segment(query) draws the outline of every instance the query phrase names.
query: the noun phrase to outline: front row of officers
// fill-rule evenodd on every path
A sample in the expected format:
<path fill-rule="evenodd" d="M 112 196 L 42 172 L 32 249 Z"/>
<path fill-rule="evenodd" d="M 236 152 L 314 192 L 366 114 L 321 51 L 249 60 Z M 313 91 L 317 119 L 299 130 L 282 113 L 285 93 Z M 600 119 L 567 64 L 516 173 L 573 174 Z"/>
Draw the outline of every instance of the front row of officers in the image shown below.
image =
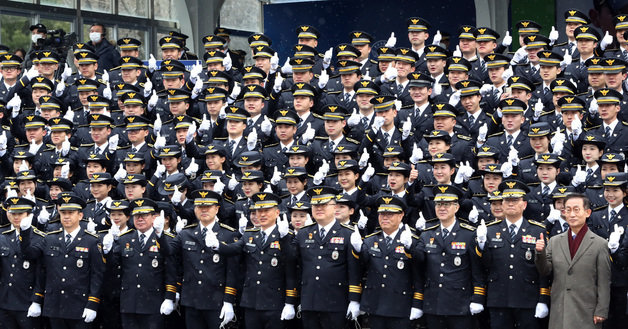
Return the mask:
<path fill-rule="evenodd" d="M 46 320 L 50 328 L 89 328 L 95 323 L 104 328 L 165 328 L 167 316 L 181 305 L 186 328 L 220 328 L 237 320 L 247 328 L 343 328 L 362 313 L 367 313 L 369 328 L 411 328 L 412 321 L 423 317 L 428 328 L 475 328 L 480 313 L 485 327 L 496 328 L 541 328 L 541 320 L 549 314 L 551 277 L 540 275 L 535 266 L 535 243 L 553 229 L 523 216 L 527 203 L 528 185 L 516 180 L 504 180 L 490 198 L 503 204 L 503 217 L 490 223 L 472 226 L 457 218 L 464 192 L 452 185 L 436 185 L 433 189 L 436 218 L 421 233 L 416 232 L 403 222 L 406 203 L 396 196 L 381 196 L 372 210 L 378 214 L 379 230 L 363 238 L 357 229 L 335 219 L 335 209 L 344 196 L 327 185 L 308 189 L 311 208 L 296 204 L 291 216 L 300 211 L 310 212 L 314 222 L 292 232 L 285 214 L 280 214 L 281 199 L 275 194 L 263 192 L 253 194 L 251 208 L 252 228 L 239 231 L 221 223 L 217 215 L 222 203 L 220 194 L 210 190 L 197 190 L 190 194 L 196 223 L 187 226 L 175 236 L 164 230 L 165 218 L 154 201 L 145 198 L 114 201 L 107 207 L 112 227 L 97 234 L 89 231 L 83 216 L 85 201 L 73 194 L 63 192 L 56 201 L 62 228 L 45 234 L 32 226 L 34 203 L 25 197 L 9 196 L 4 204 L 10 224 L 0 236 L 0 322 L 4 328 L 40 328 Z M 628 241 L 609 243 L 614 261 L 612 274 L 626 277 Z M 626 173 L 613 173 L 606 176 L 605 187 L 620 189 L 626 197 Z M 595 315 L 608 319 L 608 313 Z M 180 321 L 174 327 L 184 327 Z"/>

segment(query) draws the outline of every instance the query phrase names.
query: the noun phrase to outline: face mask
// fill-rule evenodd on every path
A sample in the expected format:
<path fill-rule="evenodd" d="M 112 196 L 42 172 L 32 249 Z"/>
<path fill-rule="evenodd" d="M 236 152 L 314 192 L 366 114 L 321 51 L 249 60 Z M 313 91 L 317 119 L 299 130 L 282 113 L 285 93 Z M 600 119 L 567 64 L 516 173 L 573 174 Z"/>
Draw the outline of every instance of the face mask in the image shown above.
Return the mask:
<path fill-rule="evenodd" d="M 31 39 L 33 43 L 37 43 L 38 40 L 42 38 L 43 38 L 41 34 L 33 34 L 32 36 L 31 34 Z"/>
<path fill-rule="evenodd" d="M 97 32 L 93 32 L 89 33 L 89 35 L 90 40 L 94 43 L 96 43 L 100 42 L 101 38 L 101 33 Z"/>

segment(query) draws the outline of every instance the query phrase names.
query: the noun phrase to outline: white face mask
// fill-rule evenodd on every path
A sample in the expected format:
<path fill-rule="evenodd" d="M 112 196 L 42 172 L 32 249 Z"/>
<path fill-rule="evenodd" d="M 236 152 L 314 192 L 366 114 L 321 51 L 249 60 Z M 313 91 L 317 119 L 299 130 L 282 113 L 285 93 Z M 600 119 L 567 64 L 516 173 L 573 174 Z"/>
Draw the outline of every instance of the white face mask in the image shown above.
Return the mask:
<path fill-rule="evenodd" d="M 101 38 L 101 33 L 99 32 L 93 32 L 89 33 L 89 35 L 90 40 L 94 43 L 96 43 L 100 42 Z"/>
<path fill-rule="evenodd" d="M 38 40 L 43 38 L 44 37 L 40 34 L 33 34 L 32 36 L 31 34 L 31 39 L 33 43 L 37 43 Z"/>

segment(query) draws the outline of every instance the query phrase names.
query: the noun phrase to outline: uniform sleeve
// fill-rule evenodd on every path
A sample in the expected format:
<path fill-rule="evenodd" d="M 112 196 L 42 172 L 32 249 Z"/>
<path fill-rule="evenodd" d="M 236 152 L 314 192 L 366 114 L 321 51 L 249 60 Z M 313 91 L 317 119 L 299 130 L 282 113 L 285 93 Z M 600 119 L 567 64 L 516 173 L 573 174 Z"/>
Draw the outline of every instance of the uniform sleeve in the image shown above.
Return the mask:
<path fill-rule="evenodd" d="M 346 234 L 345 240 L 345 247 L 348 248 L 346 254 L 348 266 L 349 292 L 349 300 L 359 302 L 361 298 L 362 288 L 361 280 L 362 278 L 362 267 L 361 267 L 359 254 L 356 253 L 350 243 L 350 234 Z"/>
<path fill-rule="evenodd" d="M 423 273 L 421 270 L 421 265 L 417 259 L 416 256 L 418 250 L 418 246 L 421 240 L 416 238 L 413 242 L 411 253 L 412 256 L 411 265 L 413 284 L 413 290 L 412 307 L 422 309 L 423 307 L 423 301 L 424 297 L 423 293 L 424 289 L 424 278 Z"/>
<path fill-rule="evenodd" d="M 177 284 L 178 280 L 177 269 L 177 256 L 173 253 L 172 246 L 174 238 L 164 233 L 162 233 L 161 237 L 157 239 L 160 246 L 159 250 L 165 260 L 165 294 L 164 298 L 169 299 L 174 301 L 177 291 Z"/>
<path fill-rule="evenodd" d="M 295 247 L 293 241 L 296 237 L 290 233 L 283 238 L 282 247 L 285 248 L 285 280 L 286 294 L 285 303 L 295 305 L 298 303 L 298 284 L 297 267 Z"/>
<path fill-rule="evenodd" d="M 485 272 L 481 264 L 479 255 L 475 251 L 476 247 L 475 236 L 475 232 L 473 235 L 472 241 L 470 242 L 473 247 L 472 251 L 470 255 L 471 261 L 471 268 L 472 280 L 474 292 L 471 298 L 471 302 L 473 302 L 481 304 L 485 304 L 486 296 L 486 283 Z"/>
<path fill-rule="evenodd" d="M 226 279 L 226 283 L 224 295 L 224 302 L 235 303 L 236 299 L 237 292 L 237 288 L 235 288 L 239 286 L 238 278 L 241 276 L 238 275 L 239 265 L 239 257 L 227 257 L 226 262 L 227 268 Z M 231 232 L 233 233 L 228 235 L 230 241 L 235 241 L 238 236 L 237 232 Z"/>
<path fill-rule="evenodd" d="M 90 271 L 89 294 L 88 301 L 85 307 L 92 310 L 97 311 L 100 303 L 100 299 L 105 267 L 105 261 L 104 256 L 102 253 L 102 246 L 95 239 L 89 251 L 90 255 Z"/>
<path fill-rule="evenodd" d="M 33 228 L 26 230 L 20 230 L 20 246 L 22 254 L 28 259 L 36 259 L 42 256 L 45 244 L 45 239 L 42 239 L 37 242 L 37 239 L 31 239 L 33 233 L 32 232 Z"/>

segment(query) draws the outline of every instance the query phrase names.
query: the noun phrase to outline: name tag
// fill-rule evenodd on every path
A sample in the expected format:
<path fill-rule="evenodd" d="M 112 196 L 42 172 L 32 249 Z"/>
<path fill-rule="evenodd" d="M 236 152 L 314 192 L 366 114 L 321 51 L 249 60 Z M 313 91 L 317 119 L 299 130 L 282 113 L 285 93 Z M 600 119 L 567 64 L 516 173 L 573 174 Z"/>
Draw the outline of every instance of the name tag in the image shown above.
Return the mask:
<path fill-rule="evenodd" d="M 466 249 L 466 242 L 451 242 L 451 248 L 455 250 L 462 250 Z"/>
<path fill-rule="evenodd" d="M 186 245 L 195 246 L 196 244 L 196 242 L 192 241 L 185 241 L 184 244 Z"/>

